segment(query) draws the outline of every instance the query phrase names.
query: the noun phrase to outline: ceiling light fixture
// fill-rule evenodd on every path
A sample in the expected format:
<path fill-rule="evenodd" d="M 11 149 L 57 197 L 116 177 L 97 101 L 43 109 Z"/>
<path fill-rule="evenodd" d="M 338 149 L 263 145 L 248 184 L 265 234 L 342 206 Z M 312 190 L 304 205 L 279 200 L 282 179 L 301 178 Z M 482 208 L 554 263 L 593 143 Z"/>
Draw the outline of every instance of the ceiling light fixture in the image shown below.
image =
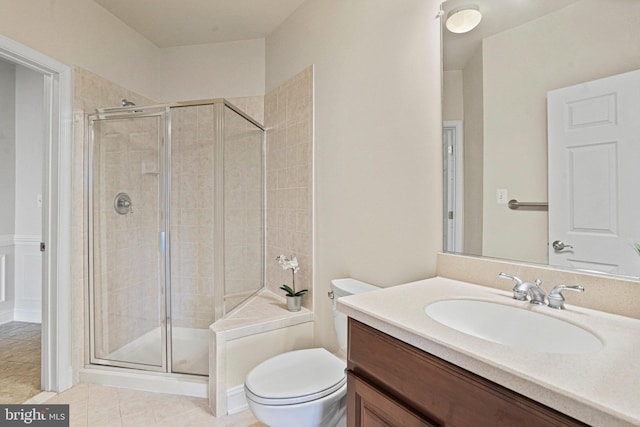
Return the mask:
<path fill-rule="evenodd" d="M 451 10 L 447 15 L 446 26 L 448 30 L 454 33 L 465 33 L 474 29 L 480 22 L 482 18 L 482 15 L 478 7 L 474 5 L 469 5 Z"/>

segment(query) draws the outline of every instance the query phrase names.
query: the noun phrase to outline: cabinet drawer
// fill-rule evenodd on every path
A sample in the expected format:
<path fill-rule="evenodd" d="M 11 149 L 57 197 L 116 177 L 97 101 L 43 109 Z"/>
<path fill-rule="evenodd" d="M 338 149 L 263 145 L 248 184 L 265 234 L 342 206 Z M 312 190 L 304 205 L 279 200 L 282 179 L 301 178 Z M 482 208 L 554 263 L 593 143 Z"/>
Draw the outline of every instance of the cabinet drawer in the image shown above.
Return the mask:
<path fill-rule="evenodd" d="M 442 426 L 477 427 L 517 426 L 522 427 L 550 427 L 567 426 L 586 427 L 587 425 L 481 377 L 467 371 L 356 321 L 349 318 L 348 369 L 357 376 L 426 418 L 433 420 Z"/>

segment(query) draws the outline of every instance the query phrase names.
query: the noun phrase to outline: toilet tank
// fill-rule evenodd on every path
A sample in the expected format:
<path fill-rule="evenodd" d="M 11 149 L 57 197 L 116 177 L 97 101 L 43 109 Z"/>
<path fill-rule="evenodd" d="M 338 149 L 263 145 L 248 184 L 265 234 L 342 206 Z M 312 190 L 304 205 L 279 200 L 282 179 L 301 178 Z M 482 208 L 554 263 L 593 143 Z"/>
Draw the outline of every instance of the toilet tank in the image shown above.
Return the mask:
<path fill-rule="evenodd" d="M 337 310 L 336 305 L 336 300 L 341 297 L 351 295 L 364 293 L 379 290 L 379 287 L 351 278 L 344 278 L 342 279 L 333 279 L 331 282 L 331 287 L 333 298 L 333 314 L 334 326 L 341 351 L 347 352 L 347 316 Z"/>

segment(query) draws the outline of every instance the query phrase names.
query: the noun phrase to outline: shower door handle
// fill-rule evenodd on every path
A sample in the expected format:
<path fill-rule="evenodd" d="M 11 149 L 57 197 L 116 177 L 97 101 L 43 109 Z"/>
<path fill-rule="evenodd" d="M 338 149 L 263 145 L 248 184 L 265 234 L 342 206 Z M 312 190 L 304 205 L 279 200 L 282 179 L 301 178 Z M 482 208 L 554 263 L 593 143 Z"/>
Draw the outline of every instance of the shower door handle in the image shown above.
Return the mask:
<path fill-rule="evenodd" d="M 160 231 L 160 236 L 161 252 L 164 253 L 165 251 L 166 246 L 165 233 L 163 230 L 161 233 Z"/>

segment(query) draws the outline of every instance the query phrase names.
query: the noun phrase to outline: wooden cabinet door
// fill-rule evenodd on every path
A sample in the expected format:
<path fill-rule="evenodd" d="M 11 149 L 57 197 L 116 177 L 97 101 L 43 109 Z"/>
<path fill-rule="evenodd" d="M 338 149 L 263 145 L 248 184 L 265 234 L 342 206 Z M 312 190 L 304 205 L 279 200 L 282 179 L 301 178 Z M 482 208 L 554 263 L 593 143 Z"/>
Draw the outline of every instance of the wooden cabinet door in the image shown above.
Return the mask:
<path fill-rule="evenodd" d="M 352 411 L 349 427 L 389 425 L 396 427 L 434 425 L 459 427 L 589 427 L 583 423 L 479 376 L 354 320 L 349 318 L 348 369 L 352 376 L 364 382 L 360 389 L 359 396 L 353 397 L 355 386 L 348 382 L 348 410 Z M 426 424 L 411 424 L 407 421 L 393 421 L 393 417 L 402 413 L 409 420 L 417 419 Z M 382 397 L 364 391 L 367 384 L 374 384 L 378 394 L 383 390 Z M 389 424 L 374 424 L 374 416 L 385 422 L 392 420 Z M 387 404 L 393 409 L 392 403 L 403 410 L 385 409 Z M 365 414 L 372 424 L 364 424 Z"/>
<path fill-rule="evenodd" d="M 347 413 L 348 427 L 438 427 L 438 425 L 425 419 L 408 409 L 399 402 L 374 387 L 358 377 L 351 372 L 348 372 L 348 402 Z"/>

